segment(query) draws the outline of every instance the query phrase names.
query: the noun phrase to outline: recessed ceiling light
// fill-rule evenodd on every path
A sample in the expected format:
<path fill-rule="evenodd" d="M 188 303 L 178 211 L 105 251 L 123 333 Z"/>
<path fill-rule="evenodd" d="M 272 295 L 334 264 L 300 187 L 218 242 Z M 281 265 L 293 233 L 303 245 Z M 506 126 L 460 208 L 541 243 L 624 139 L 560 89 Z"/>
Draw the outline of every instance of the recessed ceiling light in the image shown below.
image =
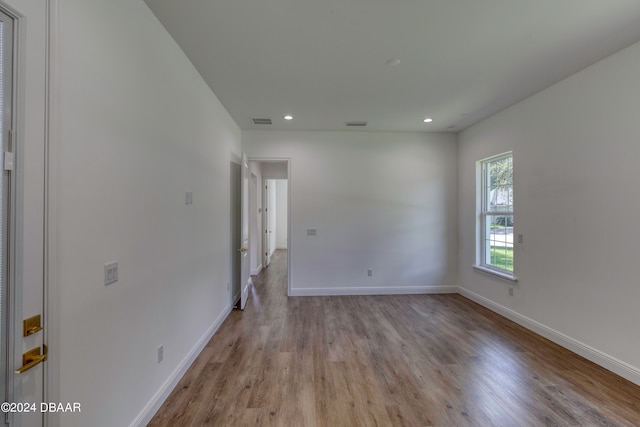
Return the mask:
<path fill-rule="evenodd" d="M 427 119 L 426 117 L 423 121 L 426 123 L 430 123 L 433 122 L 433 119 L 429 117 Z"/>
<path fill-rule="evenodd" d="M 386 61 L 385 64 L 389 66 L 396 66 L 400 64 L 400 59 L 398 58 L 391 58 Z"/>
<path fill-rule="evenodd" d="M 283 118 L 286 120 L 292 120 L 293 118 L 293 116 L 291 115 L 285 115 Z"/>

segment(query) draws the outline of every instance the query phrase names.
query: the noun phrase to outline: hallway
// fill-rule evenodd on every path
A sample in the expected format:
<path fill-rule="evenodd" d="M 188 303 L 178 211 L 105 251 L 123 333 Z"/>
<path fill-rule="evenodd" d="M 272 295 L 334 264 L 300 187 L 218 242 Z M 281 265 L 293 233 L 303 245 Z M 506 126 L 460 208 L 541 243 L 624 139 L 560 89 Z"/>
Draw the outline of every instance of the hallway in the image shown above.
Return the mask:
<path fill-rule="evenodd" d="M 151 422 L 151 426 L 414 426 L 436 425 L 449 426 L 640 425 L 640 388 L 458 295 L 355 296 L 335 297 L 287 297 L 287 250 L 277 250 L 270 266 L 254 278 L 254 290 L 244 312 L 233 311 L 191 367 Z"/>

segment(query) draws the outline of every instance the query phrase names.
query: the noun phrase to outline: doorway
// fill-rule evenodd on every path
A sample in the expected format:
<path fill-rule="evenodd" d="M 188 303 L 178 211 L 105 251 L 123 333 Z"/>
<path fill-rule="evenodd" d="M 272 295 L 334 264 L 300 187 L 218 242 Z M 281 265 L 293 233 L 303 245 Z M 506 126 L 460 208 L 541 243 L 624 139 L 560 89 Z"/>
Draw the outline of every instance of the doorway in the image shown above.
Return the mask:
<path fill-rule="evenodd" d="M 238 306 L 241 296 L 241 269 L 240 254 L 238 251 L 238 244 L 241 239 L 241 229 L 242 225 L 241 216 L 241 165 L 232 161 L 230 163 L 230 222 L 231 233 L 230 246 L 231 260 L 230 283 L 231 307 Z"/>
<path fill-rule="evenodd" d="M 287 292 L 289 296 L 291 287 L 290 266 L 290 255 L 291 251 L 290 234 L 290 159 L 270 159 L 250 158 L 250 166 L 252 177 L 256 178 L 257 188 L 255 192 L 250 192 L 251 198 L 250 205 L 252 209 L 250 216 L 251 225 L 257 232 L 251 233 L 250 246 L 256 254 L 252 257 L 251 274 L 255 276 L 268 267 L 276 249 L 286 260 L 287 282 Z"/>
<path fill-rule="evenodd" d="M 277 160 L 269 159 L 249 159 L 246 174 L 247 205 L 248 243 L 238 250 L 237 244 L 243 232 L 244 216 L 242 205 L 243 181 L 243 167 L 234 161 L 230 161 L 230 206 L 231 230 L 230 251 L 231 255 L 230 276 L 230 289 L 231 307 L 238 308 L 238 300 L 242 301 L 243 290 L 242 285 L 240 255 L 248 259 L 250 277 L 256 277 L 263 269 L 268 267 L 269 261 L 275 250 L 280 250 L 280 258 L 286 258 L 287 286 L 286 295 L 290 295 L 291 284 L 290 271 L 290 196 L 290 163 L 288 159 Z M 272 193 L 265 195 L 268 188 L 272 189 Z M 267 207 L 271 198 L 272 208 Z"/>
<path fill-rule="evenodd" d="M 266 178 L 264 187 L 265 191 L 264 198 L 266 207 L 264 225 L 265 229 L 264 252 L 264 263 L 267 267 L 271 262 L 271 258 L 274 254 L 276 250 L 288 250 L 288 179 L 276 179 Z"/>

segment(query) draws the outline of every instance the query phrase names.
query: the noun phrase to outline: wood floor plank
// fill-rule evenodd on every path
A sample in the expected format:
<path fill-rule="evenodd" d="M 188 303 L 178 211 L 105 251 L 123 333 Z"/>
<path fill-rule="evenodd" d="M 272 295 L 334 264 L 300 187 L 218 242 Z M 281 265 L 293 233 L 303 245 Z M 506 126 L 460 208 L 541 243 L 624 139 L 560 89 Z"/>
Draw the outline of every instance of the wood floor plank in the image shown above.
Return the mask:
<path fill-rule="evenodd" d="M 154 426 L 292 426 L 298 427 L 389 426 L 524 426 L 640 426 L 640 387 L 458 295 L 355 296 L 341 297 L 287 297 L 286 251 L 278 250 L 272 259 L 271 265 L 254 278 L 254 286 L 246 311 L 233 311 L 178 384 L 149 425 Z"/>

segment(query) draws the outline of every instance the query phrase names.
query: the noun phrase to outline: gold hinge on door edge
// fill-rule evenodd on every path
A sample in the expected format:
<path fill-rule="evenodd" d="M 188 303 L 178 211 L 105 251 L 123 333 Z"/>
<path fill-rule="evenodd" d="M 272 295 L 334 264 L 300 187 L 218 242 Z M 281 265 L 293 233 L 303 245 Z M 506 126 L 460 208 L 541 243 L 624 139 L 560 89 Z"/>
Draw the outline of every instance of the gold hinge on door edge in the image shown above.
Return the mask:
<path fill-rule="evenodd" d="M 14 372 L 20 374 L 26 371 L 47 360 L 47 347 L 45 344 L 41 355 L 41 348 L 37 347 L 30 350 L 23 354 L 23 366 Z"/>

